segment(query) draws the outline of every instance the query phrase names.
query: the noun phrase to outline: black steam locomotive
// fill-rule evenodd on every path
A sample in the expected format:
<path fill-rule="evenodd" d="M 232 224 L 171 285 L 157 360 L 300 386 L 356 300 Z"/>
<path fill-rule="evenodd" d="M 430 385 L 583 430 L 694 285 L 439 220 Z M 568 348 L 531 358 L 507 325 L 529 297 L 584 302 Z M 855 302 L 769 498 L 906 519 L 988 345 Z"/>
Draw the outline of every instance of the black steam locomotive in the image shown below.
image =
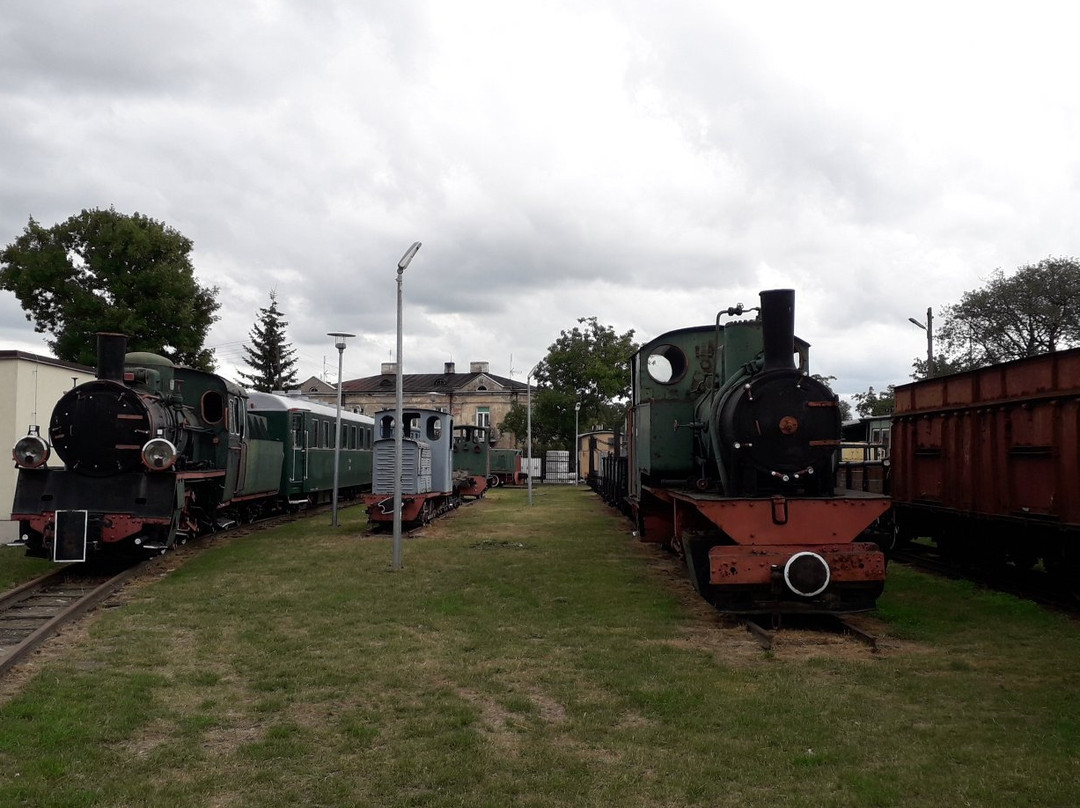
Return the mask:
<path fill-rule="evenodd" d="M 125 335 L 98 334 L 98 378 L 70 389 L 54 407 L 46 441 L 37 430 L 19 440 L 12 453 L 19 471 L 12 511 L 28 554 L 63 562 L 85 560 L 94 555 L 139 557 L 159 553 L 188 538 L 282 509 L 325 500 L 332 488 L 334 410 L 311 402 L 254 394 L 217 375 L 176 365 L 156 353 L 126 353 Z M 349 413 L 343 418 L 340 489 L 352 495 L 370 487 L 372 418 Z M 46 465 L 53 447 L 65 465 L 61 468 Z"/>
<path fill-rule="evenodd" d="M 721 323 L 721 317 L 745 314 L 741 304 L 721 312 L 713 325 L 686 328 L 661 335 L 642 347 L 632 358 L 632 399 L 628 417 L 627 503 L 643 540 L 661 543 L 684 557 L 697 590 L 721 609 L 734 612 L 846 612 L 872 608 L 884 585 L 885 559 L 877 544 L 857 540 L 862 532 L 889 508 L 889 500 L 879 495 L 834 491 L 835 466 L 840 442 L 840 418 L 837 398 L 825 384 L 809 375 L 808 344 L 794 336 L 794 291 L 773 289 L 760 293 L 759 319 Z"/>

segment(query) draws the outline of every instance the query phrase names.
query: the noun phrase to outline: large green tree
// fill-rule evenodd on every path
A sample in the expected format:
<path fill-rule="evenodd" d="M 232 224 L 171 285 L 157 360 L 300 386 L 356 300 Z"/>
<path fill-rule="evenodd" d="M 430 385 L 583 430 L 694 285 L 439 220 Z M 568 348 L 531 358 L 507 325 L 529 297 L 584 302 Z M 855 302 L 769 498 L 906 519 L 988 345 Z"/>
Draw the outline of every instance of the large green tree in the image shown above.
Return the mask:
<path fill-rule="evenodd" d="M 1034 264 L 1023 266 L 1009 276 L 999 268 L 982 287 L 965 293 L 958 304 L 945 307 L 942 326 L 936 336 L 942 352 L 934 372 L 965 370 L 1080 345 L 1080 260 L 1066 257 L 1058 258 L 1051 257 Z M 916 361 L 916 378 L 926 375 L 925 361 Z"/>
<path fill-rule="evenodd" d="M 596 316 L 578 319 L 574 329 L 561 331 L 532 376 L 538 388 L 533 395 L 532 429 L 534 444 L 541 448 L 572 449 L 575 431 L 575 404 L 581 404 L 576 420 L 581 433 L 597 427 L 613 428 L 623 421 L 623 405 L 630 392 L 629 358 L 638 347 L 633 340 L 634 330 L 618 335 L 611 326 L 600 325 Z M 527 413 L 524 405 L 519 404 L 512 409 L 499 425 L 500 430 L 512 432 L 520 444 L 524 442 L 527 429 Z"/>
<path fill-rule="evenodd" d="M 859 416 L 865 417 L 889 415 L 893 412 L 895 405 L 895 390 L 893 385 L 889 385 L 883 393 L 877 393 L 872 386 L 864 393 L 856 393 L 851 396 L 855 401 L 855 409 Z"/>
<path fill-rule="evenodd" d="M 96 360 L 96 331 L 126 333 L 130 349 L 157 352 L 176 362 L 205 370 L 213 369 L 213 353 L 204 347 L 205 336 L 217 317 L 216 287 L 205 288 L 196 281 L 190 257 L 192 242 L 173 228 L 138 213 L 124 215 L 112 208 L 87 210 L 47 229 L 31 218 L 23 234 L 0 253 L 0 288 L 14 292 L 37 332 L 52 335 L 46 341 L 58 358 L 93 365 Z"/>
<path fill-rule="evenodd" d="M 245 362 L 255 372 L 249 373 L 237 371 L 247 384 L 255 390 L 266 392 L 289 389 L 297 385 L 296 352 L 287 341 L 285 328 L 288 324 L 277 306 L 276 291 L 269 292 L 270 306 L 259 309 L 259 318 L 249 333 L 251 347 L 244 345 Z"/>

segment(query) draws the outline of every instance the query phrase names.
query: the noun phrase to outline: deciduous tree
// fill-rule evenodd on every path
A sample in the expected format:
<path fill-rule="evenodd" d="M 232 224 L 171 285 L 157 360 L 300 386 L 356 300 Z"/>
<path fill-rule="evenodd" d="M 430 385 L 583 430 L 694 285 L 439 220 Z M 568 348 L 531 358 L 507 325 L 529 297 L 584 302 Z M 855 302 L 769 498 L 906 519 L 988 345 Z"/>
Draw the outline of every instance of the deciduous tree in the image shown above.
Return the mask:
<path fill-rule="evenodd" d="M 893 385 L 889 385 L 884 393 L 877 393 L 872 386 L 864 393 L 856 393 L 851 396 L 855 401 L 856 412 L 862 417 L 890 415 L 893 411 L 895 406 L 895 393 Z"/>
<path fill-rule="evenodd" d="M 23 234 L 0 253 L 0 287 L 15 293 L 36 331 L 52 335 L 46 341 L 58 358 L 93 365 L 96 360 L 96 331 L 126 333 L 130 349 L 160 353 L 177 363 L 208 370 L 214 369 L 212 352 L 203 347 L 207 332 L 217 317 L 216 287 L 205 288 L 196 281 L 190 257 L 192 242 L 174 229 L 141 214 L 123 215 L 112 209 L 89 209 L 47 229 L 31 218 Z"/>
<path fill-rule="evenodd" d="M 535 445 L 547 448 L 573 449 L 576 402 L 581 406 L 576 418 L 582 433 L 598 426 L 613 428 L 622 421 L 622 403 L 629 397 L 630 381 L 629 358 L 637 348 L 632 330 L 620 335 L 610 326 L 600 325 L 596 316 L 578 319 L 575 328 L 562 331 L 537 367 L 533 378 L 538 387 L 533 396 L 532 430 Z M 512 432 L 521 444 L 526 439 L 526 414 L 524 406 L 517 405 L 499 425 L 500 430 Z"/>
<path fill-rule="evenodd" d="M 1073 258 L 1050 258 L 1022 267 L 1008 277 L 1000 268 L 983 287 L 965 293 L 958 304 L 946 307 L 938 336 L 944 351 L 945 370 L 965 370 L 1080 345 L 1080 260 Z"/>

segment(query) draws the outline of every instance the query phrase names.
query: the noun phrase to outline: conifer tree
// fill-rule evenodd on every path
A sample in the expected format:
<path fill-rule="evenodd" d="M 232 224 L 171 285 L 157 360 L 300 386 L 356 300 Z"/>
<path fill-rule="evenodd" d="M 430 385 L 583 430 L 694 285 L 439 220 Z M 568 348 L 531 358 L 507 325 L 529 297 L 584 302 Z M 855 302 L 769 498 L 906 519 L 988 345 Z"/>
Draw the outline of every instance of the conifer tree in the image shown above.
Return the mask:
<path fill-rule="evenodd" d="M 245 362 L 255 372 L 251 373 L 239 372 L 249 387 L 257 391 L 270 392 L 297 386 L 295 350 L 287 343 L 285 331 L 288 322 L 282 319 L 282 313 L 277 309 L 276 291 L 272 290 L 270 294 L 270 306 L 259 309 L 259 319 L 249 333 L 252 347 L 244 344 Z"/>

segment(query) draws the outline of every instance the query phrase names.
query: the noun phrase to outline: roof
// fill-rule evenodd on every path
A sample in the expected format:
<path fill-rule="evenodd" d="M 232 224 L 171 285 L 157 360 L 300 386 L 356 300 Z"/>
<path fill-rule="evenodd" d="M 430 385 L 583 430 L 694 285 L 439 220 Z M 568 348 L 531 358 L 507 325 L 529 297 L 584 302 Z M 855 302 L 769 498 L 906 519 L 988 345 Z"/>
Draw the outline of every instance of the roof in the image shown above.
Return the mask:
<path fill-rule="evenodd" d="M 403 392 L 416 393 L 441 392 L 456 392 L 468 387 L 475 381 L 480 383 L 475 389 L 482 387 L 487 391 L 500 392 L 524 392 L 528 389 L 525 383 L 485 372 L 469 372 L 470 373 L 414 374 L 403 374 L 402 379 Z M 346 381 L 342 384 L 343 392 L 350 393 L 387 392 L 396 390 L 396 374 L 390 373 Z"/>
<path fill-rule="evenodd" d="M 324 416 L 337 417 L 337 407 L 299 397 L 291 396 L 285 396 L 257 391 L 248 391 L 248 409 L 254 412 L 310 412 Z M 375 423 L 371 417 L 342 409 L 340 413 L 343 421 L 359 422 L 370 424 Z"/>
<path fill-rule="evenodd" d="M 43 356 L 19 350 L 0 350 L 0 360 L 22 360 L 40 364 L 46 364 L 62 368 L 84 372 L 92 375 L 96 373 L 96 369 L 93 367 L 58 359 L 54 357 Z"/>

